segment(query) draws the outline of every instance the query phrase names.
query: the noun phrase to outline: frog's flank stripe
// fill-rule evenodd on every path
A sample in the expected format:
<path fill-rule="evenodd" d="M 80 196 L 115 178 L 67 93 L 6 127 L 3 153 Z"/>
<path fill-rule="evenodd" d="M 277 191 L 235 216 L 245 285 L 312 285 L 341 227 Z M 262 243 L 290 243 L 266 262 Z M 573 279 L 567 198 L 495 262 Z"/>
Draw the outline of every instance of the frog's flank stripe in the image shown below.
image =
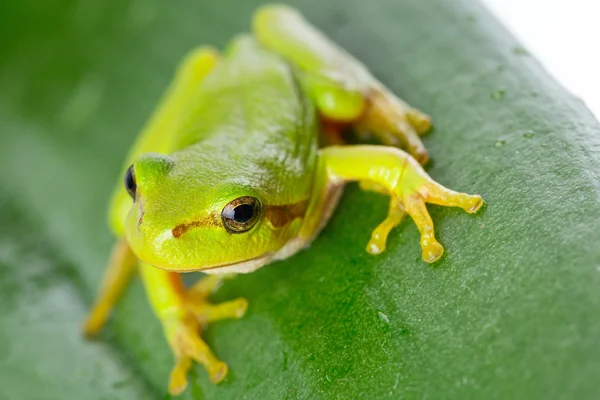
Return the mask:
<path fill-rule="evenodd" d="M 282 205 L 265 205 L 265 218 L 273 229 L 279 229 L 290 223 L 295 219 L 304 216 L 309 203 L 308 199 L 294 203 Z"/>

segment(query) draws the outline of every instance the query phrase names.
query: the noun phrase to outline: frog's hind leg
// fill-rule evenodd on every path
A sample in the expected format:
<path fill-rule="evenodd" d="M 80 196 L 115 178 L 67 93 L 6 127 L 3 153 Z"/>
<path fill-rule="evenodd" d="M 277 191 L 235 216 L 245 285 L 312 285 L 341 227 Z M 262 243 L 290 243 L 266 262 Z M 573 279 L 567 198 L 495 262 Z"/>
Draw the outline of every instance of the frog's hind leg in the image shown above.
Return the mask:
<path fill-rule="evenodd" d="M 387 145 L 402 146 L 423 165 L 428 161 L 428 154 L 419 136 L 429 130 L 431 122 L 428 116 L 398 98 L 373 77 L 364 65 L 331 41 L 309 23 L 294 9 L 283 5 L 267 5 L 258 10 L 254 17 L 253 28 L 256 36 L 263 45 L 278 53 L 297 68 L 300 81 L 323 117 L 327 120 L 352 124 L 358 133 L 372 133 Z"/>
<path fill-rule="evenodd" d="M 227 365 L 216 357 L 209 347 L 202 339 L 200 334 L 207 324 L 218 320 L 230 318 L 242 318 L 247 308 L 247 301 L 241 298 L 218 304 L 211 304 L 206 297 L 215 291 L 221 284 L 221 278 L 217 276 L 208 276 L 189 289 L 185 288 L 181 280 L 180 274 L 165 271 L 143 263 L 141 267 L 141 273 L 148 297 L 156 314 L 160 320 L 168 343 L 172 350 L 175 360 L 174 366 L 170 373 L 169 391 L 171 395 L 176 395 L 184 391 L 187 385 L 186 375 L 194 360 L 203 365 L 208 373 L 211 381 L 216 384 L 224 379 L 228 371 Z"/>
<path fill-rule="evenodd" d="M 416 109 L 411 107 L 382 86 L 368 92 L 366 96 L 366 105 L 363 113 L 356 119 L 354 126 L 358 133 L 371 133 L 375 135 L 386 145 L 406 148 L 409 153 L 422 164 L 426 163 L 429 157 L 426 149 L 419 136 L 429 130 L 432 122 L 428 116 Z"/>

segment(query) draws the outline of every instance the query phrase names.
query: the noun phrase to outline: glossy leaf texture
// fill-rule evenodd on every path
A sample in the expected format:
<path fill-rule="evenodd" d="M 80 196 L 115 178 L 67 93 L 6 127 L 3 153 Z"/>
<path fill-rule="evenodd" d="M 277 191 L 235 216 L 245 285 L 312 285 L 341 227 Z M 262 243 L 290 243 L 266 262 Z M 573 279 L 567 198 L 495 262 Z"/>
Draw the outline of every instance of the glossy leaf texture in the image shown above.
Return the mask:
<path fill-rule="evenodd" d="M 408 219 L 391 234 L 386 253 L 375 257 L 364 251 L 371 231 L 386 215 L 387 199 L 350 185 L 330 224 L 306 252 L 226 283 L 215 300 L 246 296 L 251 303 L 247 316 L 239 321 L 222 321 L 209 328 L 205 336 L 217 355 L 230 364 L 230 376 L 219 386 L 210 385 L 203 370 L 197 367 L 184 399 L 251 399 L 456 398 L 591 399 L 599 397 L 600 353 L 600 126 L 580 101 L 560 87 L 479 4 L 465 0 L 379 0 L 372 2 L 355 0 L 291 1 L 316 25 L 367 64 L 381 80 L 395 92 L 432 116 L 436 128 L 424 138 L 433 160 L 427 171 L 439 182 L 453 189 L 481 194 L 489 205 L 479 214 L 471 217 L 460 210 L 429 207 L 447 255 L 432 267 L 421 261 L 417 229 Z M 115 1 L 2 1 L 0 16 L 0 398 L 89 399 L 166 398 L 167 375 L 173 359 L 152 314 L 136 279 L 99 342 L 85 342 L 78 331 L 97 287 L 112 240 L 106 225 L 106 206 L 125 153 L 164 90 L 182 56 L 194 46 L 207 43 L 223 47 L 234 34 L 249 30 L 251 12 L 260 1 Z"/>

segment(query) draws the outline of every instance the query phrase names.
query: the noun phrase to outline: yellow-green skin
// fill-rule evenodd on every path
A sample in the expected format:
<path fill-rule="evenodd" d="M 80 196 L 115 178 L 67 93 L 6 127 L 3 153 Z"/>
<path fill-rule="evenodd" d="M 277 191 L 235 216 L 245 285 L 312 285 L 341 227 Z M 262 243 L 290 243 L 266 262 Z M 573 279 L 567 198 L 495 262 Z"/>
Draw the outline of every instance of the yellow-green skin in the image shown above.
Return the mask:
<path fill-rule="evenodd" d="M 194 361 L 204 364 L 213 383 L 224 379 L 228 366 L 217 359 L 199 336 L 200 327 L 218 319 L 242 317 L 248 303 L 241 298 L 214 306 L 205 297 L 219 285 L 219 278 L 205 280 L 185 289 L 176 273 L 202 270 L 209 273 L 250 272 L 277 259 L 287 258 L 310 243 L 330 217 L 345 182 L 358 181 L 362 188 L 391 196 L 388 216 L 374 231 L 366 249 L 375 255 L 383 251 L 388 233 L 408 214 L 419 228 L 423 260 L 433 262 L 443 254 L 443 247 L 437 242 L 425 202 L 462 208 L 472 214 L 483 205 L 482 197 L 454 192 L 433 181 L 421 167 L 429 157 L 418 136 L 429 129 L 430 119 L 392 94 L 359 62 L 312 27 L 293 8 L 271 4 L 258 10 L 253 19 L 253 36 L 243 35 L 233 40 L 222 56 L 208 47 L 192 51 L 182 63 L 167 94 L 134 145 L 124 165 L 123 174 L 131 165 L 137 188 L 133 202 L 120 179 L 112 201 L 110 219 L 114 233 L 118 237 L 100 293 L 84 329 L 93 335 L 102 328 L 136 264 L 140 266 L 146 292 L 176 358 L 169 387 L 170 394 L 182 393 L 187 383 L 186 372 Z M 224 225 L 221 215 L 228 203 L 246 196 L 257 198 L 261 206 L 257 222 L 247 231 L 234 233 Z M 392 146 L 340 145 L 335 126 L 350 125 L 359 133 L 370 132 L 389 145 L 403 145 L 409 153 Z M 337 145 L 322 147 L 320 135 Z"/>

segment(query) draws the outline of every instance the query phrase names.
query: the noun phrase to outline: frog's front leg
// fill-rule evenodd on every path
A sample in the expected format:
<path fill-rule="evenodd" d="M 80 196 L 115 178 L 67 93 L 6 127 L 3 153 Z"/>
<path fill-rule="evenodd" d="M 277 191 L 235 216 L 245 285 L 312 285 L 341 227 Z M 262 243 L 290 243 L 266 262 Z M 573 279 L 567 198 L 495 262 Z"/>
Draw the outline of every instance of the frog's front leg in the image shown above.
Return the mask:
<path fill-rule="evenodd" d="M 436 239 L 434 233 L 434 226 L 425 204 L 430 203 L 444 206 L 459 207 L 470 213 L 475 213 L 484 204 L 481 196 L 455 192 L 433 181 L 413 157 L 401 150 L 393 147 L 366 145 L 357 146 L 333 146 L 324 148 L 319 151 L 319 156 L 316 187 L 321 192 L 316 194 L 314 202 L 311 206 L 311 215 L 320 216 L 328 209 L 328 193 L 349 181 L 357 181 L 363 184 L 367 189 L 390 195 L 390 207 L 387 219 L 374 230 L 367 250 L 375 254 L 384 250 L 387 236 L 392 228 L 397 225 L 406 213 L 411 217 L 420 231 L 423 260 L 430 263 L 435 261 L 442 256 L 444 249 Z M 310 237 L 319 228 L 315 220 L 309 220 L 301 232 L 303 236 Z"/>
<path fill-rule="evenodd" d="M 262 44 L 282 56 L 295 67 L 302 85 L 315 104 L 322 117 L 327 120 L 352 124 L 358 133 L 371 133 L 377 136 L 384 144 L 403 147 L 423 165 L 428 161 L 428 153 L 419 136 L 429 130 L 431 122 L 429 117 L 397 97 L 372 76 L 365 66 L 326 37 L 311 25 L 294 9 L 283 5 L 268 5 L 263 7 L 255 14 L 253 27 L 255 35 Z"/>
<path fill-rule="evenodd" d="M 248 306 L 246 299 L 241 298 L 218 304 L 212 304 L 207 301 L 207 296 L 220 286 L 222 277 L 216 275 L 206 277 L 188 290 L 184 287 L 179 274 L 162 270 L 146 264 L 142 264 L 140 270 L 149 300 L 164 329 L 165 335 L 174 355 L 175 363 L 170 375 L 169 391 L 172 396 L 183 392 L 187 385 L 186 373 L 195 361 L 203 365 L 207 371 L 212 382 L 217 383 L 224 379 L 228 371 L 227 365 L 217 358 L 199 335 L 209 322 L 230 318 L 242 318 Z"/>
<path fill-rule="evenodd" d="M 92 337 L 96 335 L 101 331 L 109 317 L 115 305 L 118 301 L 125 290 L 133 274 L 137 265 L 137 259 L 131 251 L 126 241 L 122 239 L 117 241 L 112 250 L 111 256 L 98 294 L 94 304 L 86 320 L 84 327 L 84 332 L 88 337 Z"/>

